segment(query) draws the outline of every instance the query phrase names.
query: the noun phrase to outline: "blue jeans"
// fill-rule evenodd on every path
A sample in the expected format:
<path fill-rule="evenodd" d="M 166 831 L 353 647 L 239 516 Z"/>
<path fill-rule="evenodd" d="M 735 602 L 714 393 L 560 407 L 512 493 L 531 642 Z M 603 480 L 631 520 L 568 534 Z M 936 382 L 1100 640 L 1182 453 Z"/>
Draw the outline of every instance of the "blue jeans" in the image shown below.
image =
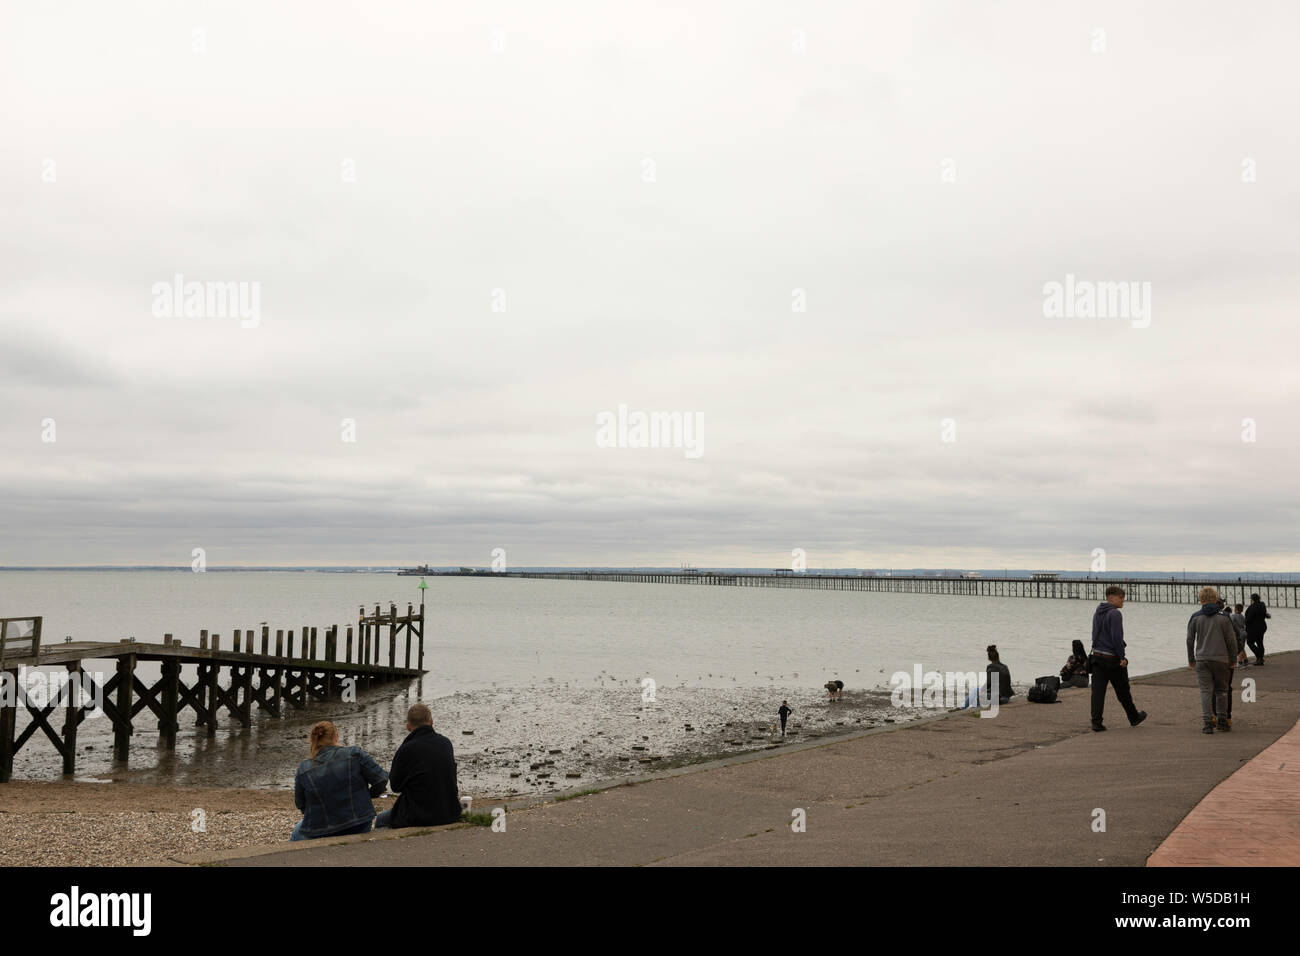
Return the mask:
<path fill-rule="evenodd" d="M 381 811 L 374 820 L 374 826 L 376 830 L 380 829 L 391 828 L 392 809 L 389 810 Z"/>
<path fill-rule="evenodd" d="M 306 837 L 301 834 L 302 822 L 301 819 L 295 826 L 291 834 L 290 841 L 293 842 L 317 838 L 348 835 L 371 832 L 372 824 L 376 821 L 370 820 L 351 828 L 327 834 L 322 834 L 318 837 Z"/>

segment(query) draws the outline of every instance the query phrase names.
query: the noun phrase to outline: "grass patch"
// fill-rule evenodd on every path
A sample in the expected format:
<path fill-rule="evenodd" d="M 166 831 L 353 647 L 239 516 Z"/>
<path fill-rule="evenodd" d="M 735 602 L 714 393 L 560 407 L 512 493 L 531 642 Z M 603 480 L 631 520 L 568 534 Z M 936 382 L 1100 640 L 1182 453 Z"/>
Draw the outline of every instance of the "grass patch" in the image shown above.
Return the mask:
<path fill-rule="evenodd" d="M 491 826 L 494 818 L 490 812 L 466 812 L 462 814 L 461 822 L 476 826 Z"/>

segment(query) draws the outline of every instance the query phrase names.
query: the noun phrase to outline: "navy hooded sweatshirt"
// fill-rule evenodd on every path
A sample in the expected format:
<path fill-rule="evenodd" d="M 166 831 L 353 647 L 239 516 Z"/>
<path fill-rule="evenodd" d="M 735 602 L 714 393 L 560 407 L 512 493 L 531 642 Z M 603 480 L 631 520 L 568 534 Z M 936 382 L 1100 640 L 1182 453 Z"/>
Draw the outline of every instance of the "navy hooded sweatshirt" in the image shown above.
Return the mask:
<path fill-rule="evenodd" d="M 1121 610 L 1108 602 L 1101 602 L 1095 612 L 1092 627 L 1092 651 L 1112 655 L 1118 659 L 1124 659 L 1126 654 Z"/>

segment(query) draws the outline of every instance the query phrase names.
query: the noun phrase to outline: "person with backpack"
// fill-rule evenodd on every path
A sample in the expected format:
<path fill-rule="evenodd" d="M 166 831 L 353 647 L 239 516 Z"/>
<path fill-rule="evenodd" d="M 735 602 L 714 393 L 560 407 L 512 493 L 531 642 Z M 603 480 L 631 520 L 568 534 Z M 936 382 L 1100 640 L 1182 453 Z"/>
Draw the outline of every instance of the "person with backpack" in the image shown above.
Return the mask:
<path fill-rule="evenodd" d="M 1061 685 L 1082 688 L 1088 687 L 1088 658 L 1081 640 L 1075 639 L 1072 643 L 1072 651 L 1060 673 Z"/>
<path fill-rule="evenodd" d="M 1138 711 L 1133 701 L 1128 676 L 1128 663 L 1121 611 L 1126 597 L 1125 589 L 1113 584 L 1105 590 L 1106 600 L 1100 603 L 1094 614 L 1092 625 L 1092 645 L 1088 668 L 1092 676 L 1091 727 L 1095 733 L 1107 730 L 1102 721 L 1107 687 L 1112 684 L 1117 699 L 1127 715 L 1131 726 L 1136 726 L 1147 718 L 1146 711 Z"/>
<path fill-rule="evenodd" d="M 1189 667 L 1195 669 L 1200 692 L 1203 721 L 1202 733 L 1228 732 L 1231 728 L 1230 714 L 1231 676 L 1236 664 L 1237 651 L 1236 634 L 1231 622 L 1223 613 L 1219 605 L 1217 590 L 1207 585 L 1200 590 L 1199 597 L 1202 607 L 1188 621 L 1186 643 Z"/>
<path fill-rule="evenodd" d="M 1271 618 L 1266 606 L 1258 593 L 1251 593 L 1250 598 L 1251 602 L 1244 615 L 1247 633 L 1247 644 L 1256 657 L 1255 666 L 1262 666 L 1264 662 L 1264 648 L 1263 637 L 1268 627 L 1266 619 Z"/>

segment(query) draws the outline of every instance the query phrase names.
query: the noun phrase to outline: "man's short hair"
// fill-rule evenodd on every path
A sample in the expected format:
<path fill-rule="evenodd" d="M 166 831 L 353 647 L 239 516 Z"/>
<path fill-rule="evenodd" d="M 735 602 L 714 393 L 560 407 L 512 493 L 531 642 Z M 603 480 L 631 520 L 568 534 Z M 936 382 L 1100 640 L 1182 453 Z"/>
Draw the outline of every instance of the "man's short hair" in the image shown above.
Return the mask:
<path fill-rule="evenodd" d="M 1118 596 L 1124 597 L 1127 594 L 1123 588 L 1116 585 L 1108 586 L 1105 592 L 1105 597 Z"/>
<path fill-rule="evenodd" d="M 430 709 L 426 704 L 418 703 L 411 706 L 408 710 L 406 719 L 409 724 L 413 726 L 432 726 L 432 715 Z"/>
<path fill-rule="evenodd" d="M 1253 602 L 1257 602 L 1261 600 L 1260 593 L 1251 593 L 1250 598 Z"/>
<path fill-rule="evenodd" d="M 1211 586 L 1206 586 L 1200 589 L 1198 600 L 1200 604 L 1205 605 L 1217 603 L 1219 599 L 1217 589 Z"/>
<path fill-rule="evenodd" d="M 1239 612 L 1243 610 L 1244 605 L 1239 603 L 1234 605 L 1234 610 Z"/>

